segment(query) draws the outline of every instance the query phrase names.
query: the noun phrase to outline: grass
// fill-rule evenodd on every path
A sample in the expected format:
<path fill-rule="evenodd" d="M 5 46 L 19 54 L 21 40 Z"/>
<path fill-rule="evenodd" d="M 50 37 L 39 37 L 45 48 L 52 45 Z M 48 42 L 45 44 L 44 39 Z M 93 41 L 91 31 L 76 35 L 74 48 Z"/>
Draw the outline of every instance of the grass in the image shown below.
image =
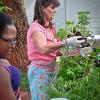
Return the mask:
<path fill-rule="evenodd" d="M 27 72 L 25 71 L 21 71 L 21 89 L 22 91 L 26 91 L 29 92 L 29 85 L 27 76 Z"/>

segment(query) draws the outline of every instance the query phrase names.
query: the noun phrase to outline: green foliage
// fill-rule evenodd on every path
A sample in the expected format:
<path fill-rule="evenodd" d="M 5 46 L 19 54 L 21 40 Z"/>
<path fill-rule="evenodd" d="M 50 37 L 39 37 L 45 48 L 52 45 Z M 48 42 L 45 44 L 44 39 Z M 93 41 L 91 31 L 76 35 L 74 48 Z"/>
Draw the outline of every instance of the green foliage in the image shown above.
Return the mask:
<path fill-rule="evenodd" d="M 63 40 L 64 39 L 67 37 L 68 33 L 67 33 L 65 28 L 60 28 L 57 33 L 57 37 L 58 37 Z"/>
<path fill-rule="evenodd" d="M 29 91 L 29 85 L 27 76 L 27 72 L 23 71 L 21 71 L 21 90 L 24 91 Z"/>
<path fill-rule="evenodd" d="M 57 33 L 57 35 L 60 39 L 64 39 L 68 37 L 69 36 L 73 35 L 73 32 L 75 28 L 74 22 L 69 20 L 65 22 L 67 23 L 66 24 L 65 28 L 60 28 Z"/>
<path fill-rule="evenodd" d="M 84 58 L 80 56 L 76 56 L 74 57 L 62 57 L 61 59 L 61 63 L 58 65 L 62 68 L 59 70 L 59 72 L 58 76 L 62 76 L 64 79 L 65 80 L 72 80 L 75 79 L 73 80 L 78 79 L 82 77 L 86 74 L 86 70 L 88 74 L 89 69 L 93 67 L 93 60 L 91 60 L 87 57 Z M 67 74 L 67 78 L 66 76 Z"/>
<path fill-rule="evenodd" d="M 81 11 L 79 13 L 78 11 L 78 16 L 79 22 L 77 23 L 81 25 L 85 25 L 85 26 L 89 24 L 90 23 L 89 20 L 91 18 L 88 18 L 88 15 L 91 13 L 86 11 Z"/>
<path fill-rule="evenodd" d="M 79 56 L 71 57 L 62 56 L 59 61 L 58 64 L 60 68 L 59 69 L 55 75 L 54 80 L 50 85 L 48 91 L 49 89 L 49 94 L 50 98 L 61 98 L 61 97 L 65 98 L 69 98 L 69 100 L 99 100 L 100 98 L 100 68 L 96 68 L 94 61 L 95 61 L 97 55 L 100 51 L 100 48 L 95 48 L 97 49 L 93 51 L 90 57 L 87 56 L 83 57 Z M 64 28 L 59 29 L 58 34 L 57 34 L 60 39 L 64 39 L 69 36 L 73 36 L 75 33 L 79 31 L 83 36 L 89 36 L 92 32 L 91 33 L 88 29 L 88 26 L 90 22 L 89 21 L 88 14 L 89 16 L 90 12 L 83 11 L 79 11 L 81 12 L 78 12 L 78 18 L 79 20 L 77 24 L 76 24 L 72 21 L 66 21 L 66 27 Z"/>
<path fill-rule="evenodd" d="M 79 12 L 78 13 L 78 20 L 79 20 L 75 25 L 75 22 L 70 20 L 66 21 L 66 26 L 64 28 L 60 28 L 57 33 L 57 36 L 61 39 L 65 39 L 67 37 L 73 36 L 74 35 L 78 32 L 82 33 L 80 34 L 84 36 L 89 36 L 93 33 L 90 31 L 89 32 L 88 25 L 90 24 L 89 20 L 90 22 L 90 18 L 88 18 L 88 17 L 90 13 L 90 12 L 85 11 L 81 11 Z"/>
<path fill-rule="evenodd" d="M 95 59 L 97 54 L 98 54 L 98 51 L 100 51 L 100 48 L 97 48 L 95 53 L 95 51 L 94 50 L 91 56 L 89 57 L 85 56 L 84 58 L 80 56 L 70 57 L 64 57 L 66 56 L 61 57 L 58 63 L 60 67 L 58 74 L 56 76 L 55 80 L 50 84 L 49 91 L 50 98 L 60 98 L 62 97 L 69 98 L 69 100 L 99 100 L 100 98 L 100 68 L 96 68 L 94 62 Z"/>
<path fill-rule="evenodd" d="M 79 12 L 78 13 L 78 20 L 79 20 L 76 26 L 77 26 L 77 30 L 81 32 L 81 34 L 87 36 L 91 35 L 92 31 L 91 33 L 87 27 L 87 25 L 91 24 L 90 23 L 89 20 L 90 22 L 90 18 L 88 17 L 90 13 L 91 12 L 85 11 L 81 11 Z"/>
<path fill-rule="evenodd" d="M 68 98 L 69 96 L 70 100 L 99 100 L 100 98 L 100 68 L 95 68 L 97 69 L 94 69 L 92 73 L 88 76 L 86 77 L 82 80 L 81 79 L 79 85 L 73 88 L 72 90 L 68 91 L 67 96 Z"/>
<path fill-rule="evenodd" d="M 2 1 L 0 1 L 0 13 L 3 13 L 7 11 L 7 10 Z"/>

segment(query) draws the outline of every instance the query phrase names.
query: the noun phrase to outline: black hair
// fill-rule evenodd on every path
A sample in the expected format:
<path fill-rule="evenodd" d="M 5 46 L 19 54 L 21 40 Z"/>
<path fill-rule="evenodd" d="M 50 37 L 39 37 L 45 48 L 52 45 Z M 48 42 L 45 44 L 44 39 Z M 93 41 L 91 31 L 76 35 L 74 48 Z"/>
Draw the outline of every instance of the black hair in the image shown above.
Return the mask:
<path fill-rule="evenodd" d="M 58 7 L 60 4 L 58 0 L 36 0 L 35 4 L 34 13 L 34 20 L 32 21 L 38 20 L 39 23 L 44 26 L 45 22 L 44 19 L 44 15 L 42 9 L 42 7 L 46 7 L 50 5 L 51 4 L 52 4 L 56 7 Z"/>
<path fill-rule="evenodd" d="M 7 25 L 12 25 L 13 23 L 12 19 L 9 15 L 2 13 L 0 13 L 0 38 L 2 36 L 3 32 L 5 29 Z"/>

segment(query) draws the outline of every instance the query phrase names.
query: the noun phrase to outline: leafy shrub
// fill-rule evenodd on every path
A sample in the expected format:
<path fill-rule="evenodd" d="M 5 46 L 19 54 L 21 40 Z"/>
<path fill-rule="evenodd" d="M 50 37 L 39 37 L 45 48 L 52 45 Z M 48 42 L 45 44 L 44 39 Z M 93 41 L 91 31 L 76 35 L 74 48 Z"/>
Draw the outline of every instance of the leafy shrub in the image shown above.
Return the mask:
<path fill-rule="evenodd" d="M 49 88 L 49 92 L 50 98 L 55 98 L 60 97 L 60 98 L 62 97 L 69 98 L 69 100 L 99 100 L 100 96 L 100 68 L 96 68 L 94 62 L 94 61 L 96 57 L 96 56 L 100 50 L 100 48 L 97 48 L 95 52 L 95 49 L 94 51 L 90 57 L 86 57 L 86 55 L 84 58 L 80 56 L 70 57 L 64 57 L 66 56 L 61 57 L 58 63 L 60 67 L 59 71 L 54 80 L 50 85 Z"/>

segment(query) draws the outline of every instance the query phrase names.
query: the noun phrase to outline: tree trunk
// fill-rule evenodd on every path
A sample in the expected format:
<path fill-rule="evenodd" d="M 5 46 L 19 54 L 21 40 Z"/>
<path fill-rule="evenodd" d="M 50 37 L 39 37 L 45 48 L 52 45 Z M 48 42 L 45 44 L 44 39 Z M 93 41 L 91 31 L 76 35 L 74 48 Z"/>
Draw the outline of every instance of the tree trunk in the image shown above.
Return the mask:
<path fill-rule="evenodd" d="M 17 41 L 15 49 L 12 49 L 10 54 L 7 55 L 7 57 L 11 63 L 13 65 L 18 66 L 16 67 L 23 69 L 24 67 L 25 69 L 28 63 L 27 54 L 26 50 L 27 52 L 26 45 L 26 34 L 28 27 L 28 23 L 24 7 L 24 0 L 3 0 L 3 1 L 6 7 L 7 6 L 9 9 L 10 7 L 9 11 L 6 12 L 14 19 L 14 20 L 17 30 Z"/>

